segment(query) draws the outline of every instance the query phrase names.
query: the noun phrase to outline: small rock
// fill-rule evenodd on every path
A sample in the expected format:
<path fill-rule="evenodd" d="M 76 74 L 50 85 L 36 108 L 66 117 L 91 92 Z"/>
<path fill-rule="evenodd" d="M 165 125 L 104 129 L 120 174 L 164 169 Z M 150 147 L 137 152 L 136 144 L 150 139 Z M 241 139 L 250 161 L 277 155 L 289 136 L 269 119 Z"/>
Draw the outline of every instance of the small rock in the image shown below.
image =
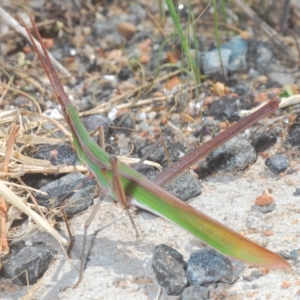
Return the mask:
<path fill-rule="evenodd" d="M 289 288 L 291 284 L 289 282 L 285 281 L 283 281 L 281 285 L 282 288 L 285 289 Z"/>
<path fill-rule="evenodd" d="M 199 181 L 195 176 L 195 175 L 190 172 L 185 172 L 178 176 L 170 182 L 166 184 L 164 188 L 175 196 L 179 198 L 184 201 L 197 196 L 197 195 L 201 194 L 201 187 Z"/>
<path fill-rule="evenodd" d="M 239 106 L 238 99 L 234 97 L 226 95 L 222 97 L 217 101 L 212 102 L 209 109 L 209 115 L 213 116 L 216 119 L 221 120 L 225 119 L 231 121 L 235 121 L 239 120 Z"/>
<path fill-rule="evenodd" d="M 122 35 L 117 32 L 112 32 L 112 33 L 105 35 L 105 44 L 108 48 L 109 49 L 120 49 L 123 45 L 124 47 L 124 39 Z M 100 30 L 102 29 L 101 27 Z"/>
<path fill-rule="evenodd" d="M 262 233 L 266 236 L 270 236 L 274 235 L 274 232 L 271 230 L 266 230 Z"/>
<path fill-rule="evenodd" d="M 220 254 L 210 247 L 207 247 L 192 254 L 188 261 L 186 274 L 191 285 L 199 285 L 208 284 L 216 282 L 222 282 L 232 284 L 238 279 L 238 277 L 245 267 L 243 263 L 230 259 Z"/>
<path fill-rule="evenodd" d="M 248 42 L 239 36 L 234 37 L 228 42 L 224 44 L 220 47 L 220 51 L 216 48 L 210 51 L 205 52 L 202 56 L 201 59 L 203 70 L 204 75 L 214 75 L 222 72 L 222 65 L 226 73 L 227 72 L 235 72 L 244 70 L 247 68 L 246 57 L 247 52 L 248 48 Z M 222 64 L 221 66 L 221 62 L 222 60 Z"/>
<path fill-rule="evenodd" d="M 203 73 L 206 75 L 213 75 L 222 72 L 222 68 L 219 53 L 217 49 L 212 50 L 204 53 L 202 57 L 201 58 L 201 65 L 203 69 Z M 229 49 L 220 49 L 220 52 L 222 60 L 223 67 L 224 67 L 226 71 L 229 64 L 230 57 L 232 53 L 233 52 Z"/>
<path fill-rule="evenodd" d="M 118 80 L 123 81 L 127 80 L 132 77 L 133 77 L 133 72 L 127 67 L 123 67 L 120 71 L 117 76 L 118 78 Z"/>
<path fill-rule="evenodd" d="M 261 195 L 256 198 L 255 205 L 260 206 L 264 206 L 269 204 L 273 202 L 274 202 L 274 198 L 270 195 L 268 191 L 266 191 L 268 190 L 264 191 L 263 195 Z"/>
<path fill-rule="evenodd" d="M 232 92 L 238 94 L 239 96 L 243 96 L 243 95 L 251 93 L 251 91 L 248 86 L 244 83 L 239 83 L 232 88 Z"/>
<path fill-rule="evenodd" d="M 60 111 L 56 108 L 49 108 L 51 109 L 47 109 L 43 111 L 43 115 L 47 117 L 55 120 L 59 120 L 63 117 Z"/>
<path fill-rule="evenodd" d="M 179 143 L 180 142 L 174 143 L 172 143 L 168 141 L 167 140 L 166 145 L 170 158 L 171 162 L 174 162 L 178 160 L 178 159 L 186 154 L 183 144 Z M 162 145 L 158 144 L 156 148 L 151 152 L 147 158 L 147 159 L 158 163 L 164 168 L 168 166 L 168 163 L 167 158 Z M 138 156 L 141 158 L 149 151 L 153 144 L 154 143 L 152 143 L 140 148 L 138 151 Z"/>
<path fill-rule="evenodd" d="M 266 69 L 267 69 L 273 58 L 273 46 L 270 44 L 266 42 L 260 41 L 255 41 L 253 42 L 252 42 L 249 48 L 248 55 L 249 59 L 254 62 L 254 66 L 257 71 L 261 74 L 264 74 Z"/>
<path fill-rule="evenodd" d="M 124 136 L 129 136 L 131 132 L 132 131 L 130 130 L 135 128 L 135 123 L 133 119 L 130 114 L 126 113 L 127 114 L 123 114 L 115 118 L 113 122 L 114 124 L 117 128 L 113 129 L 113 135 L 115 135 L 118 133 L 122 133 L 126 135 Z"/>
<path fill-rule="evenodd" d="M 276 205 L 275 201 L 274 203 L 273 201 L 272 203 L 264 205 L 265 206 L 259 206 L 260 212 L 263 213 L 267 213 L 271 212 L 275 209 Z"/>
<path fill-rule="evenodd" d="M 297 115 L 296 119 L 295 120 L 290 128 L 288 135 L 287 141 L 293 146 L 299 146 L 300 144 L 300 115 Z"/>
<path fill-rule="evenodd" d="M 100 114 L 94 114 L 96 115 L 91 115 L 82 119 L 82 122 L 89 133 L 91 133 L 93 132 L 101 126 L 102 126 L 105 134 L 108 133 L 111 123 L 110 119 Z"/>
<path fill-rule="evenodd" d="M 194 286 L 190 286 L 184 289 L 183 293 L 180 295 L 179 300 L 205 300 L 209 298 L 209 293 L 208 288 L 207 288 L 203 286 L 199 286 L 193 285 Z"/>
<path fill-rule="evenodd" d="M 62 143 L 64 144 L 52 145 L 43 145 L 36 148 L 36 151 L 32 156 L 37 159 L 41 159 L 50 161 L 54 166 L 61 165 L 69 165 L 73 166 L 77 163 L 79 163 L 77 156 L 72 147 L 69 143 Z"/>
<path fill-rule="evenodd" d="M 295 80 L 292 75 L 289 74 L 285 72 L 277 72 L 273 71 L 275 72 L 269 72 L 268 76 L 271 80 L 276 82 L 280 84 L 280 86 L 285 86 L 291 84 L 292 84 L 296 81 Z"/>
<path fill-rule="evenodd" d="M 144 121 L 147 117 L 147 114 L 144 112 L 140 112 L 137 116 L 137 117 L 140 121 Z"/>
<path fill-rule="evenodd" d="M 156 168 L 152 166 L 144 164 L 143 164 L 136 170 L 140 173 L 143 174 L 143 175 L 151 180 L 152 180 L 159 174 L 159 170 Z"/>
<path fill-rule="evenodd" d="M 254 270 L 249 274 L 252 276 L 256 278 L 259 278 L 264 275 L 263 274 L 262 270 Z"/>
<path fill-rule="evenodd" d="M 135 33 L 137 29 L 135 25 L 129 22 L 122 22 L 120 23 L 119 23 L 117 28 L 119 33 L 125 38 L 128 39 L 132 38 Z"/>
<path fill-rule="evenodd" d="M 247 40 L 243 39 L 239 36 L 235 36 L 237 37 L 233 37 L 230 41 L 226 43 L 221 46 L 221 49 L 227 49 L 231 50 L 231 53 L 229 61 L 228 68 L 227 66 L 228 71 L 233 72 L 242 71 L 246 69 L 247 67 L 246 56 L 248 49 L 248 44 Z"/>
<path fill-rule="evenodd" d="M 243 281 L 244 280 L 248 282 L 251 282 L 256 279 L 252 276 L 250 275 L 245 274 L 247 275 L 243 275 L 242 279 L 243 277 Z"/>
<path fill-rule="evenodd" d="M 255 150 L 250 143 L 246 140 L 241 138 L 235 137 L 228 141 L 224 145 L 213 151 L 199 167 L 195 171 L 201 179 L 206 177 L 212 174 L 212 173 L 220 170 L 228 172 L 243 170 L 248 166 L 253 163 L 256 159 L 256 154 Z"/>
<path fill-rule="evenodd" d="M 273 130 L 258 130 L 251 138 L 250 142 L 252 146 L 253 146 L 257 153 L 261 152 L 272 146 L 276 143 L 277 139 L 277 135 L 275 131 Z"/>
<path fill-rule="evenodd" d="M 73 215 L 86 209 L 91 205 L 93 204 L 93 201 L 97 194 L 98 189 L 96 185 L 93 186 L 91 185 L 84 187 L 77 191 L 64 203 L 64 199 L 62 204 L 60 204 L 56 203 L 60 206 L 64 205 L 65 207 L 65 213 L 68 215 Z"/>
<path fill-rule="evenodd" d="M 267 165 L 271 171 L 276 175 L 277 175 L 282 172 L 283 172 L 289 167 L 289 163 L 285 155 L 283 154 L 277 154 L 273 156 L 266 159 L 265 163 L 266 167 Z"/>
<path fill-rule="evenodd" d="M 183 256 L 178 252 L 172 248 L 163 244 L 159 244 L 161 245 L 156 246 L 153 254 L 152 267 L 158 282 L 162 287 L 164 287 L 167 295 L 171 295 L 173 296 L 180 295 L 188 283 L 186 275 L 185 276 L 186 263 L 183 259 Z"/>
<path fill-rule="evenodd" d="M 233 89 L 232 87 L 232 92 L 238 94 L 239 96 L 239 108 L 242 109 L 250 109 L 256 106 L 255 101 L 254 103 L 255 96 L 252 90 L 247 87 L 243 88 L 243 84 L 239 84 L 239 82 Z"/>
<path fill-rule="evenodd" d="M 44 273 L 48 268 L 54 257 L 55 251 L 48 245 L 44 243 L 36 243 L 32 246 L 25 246 L 23 242 L 18 242 L 17 246 L 11 245 L 11 252 L 2 262 L 2 270 L 1 270 L 3 277 L 11 279 L 17 277 L 12 281 L 16 284 L 21 285 L 34 284 Z M 25 272 L 20 275 L 21 272 L 27 270 L 28 278 L 29 282 L 27 284 L 26 276 Z"/>
<path fill-rule="evenodd" d="M 80 173 L 71 173 L 65 176 L 64 176 L 57 180 L 51 182 L 39 189 L 49 195 L 47 196 L 37 193 L 36 197 L 39 204 L 48 207 L 56 207 L 60 206 L 64 204 L 64 200 L 57 200 L 53 203 L 52 198 L 63 198 L 64 195 L 66 195 L 79 183 L 87 177 Z M 96 197 L 98 188 L 97 187 L 95 179 L 86 182 L 83 187 L 73 193 L 68 199 L 65 204 L 65 208 L 66 214 L 71 215 L 82 211 L 86 208 L 93 203 L 93 199 Z"/>
<path fill-rule="evenodd" d="M 296 191 L 292 194 L 295 196 L 300 196 L 300 188 L 296 188 Z"/>
<path fill-rule="evenodd" d="M 299 249 L 295 249 L 290 251 L 290 255 L 289 255 L 291 260 L 295 261 L 296 262 L 298 261 L 299 253 L 300 255 L 300 251 Z"/>
<path fill-rule="evenodd" d="M 290 168 L 286 171 L 286 175 L 291 175 L 297 172 L 297 170 L 292 168 Z"/>
<path fill-rule="evenodd" d="M 278 254 L 283 257 L 283 258 L 287 260 L 291 259 L 290 253 L 291 254 L 288 250 L 280 250 Z"/>

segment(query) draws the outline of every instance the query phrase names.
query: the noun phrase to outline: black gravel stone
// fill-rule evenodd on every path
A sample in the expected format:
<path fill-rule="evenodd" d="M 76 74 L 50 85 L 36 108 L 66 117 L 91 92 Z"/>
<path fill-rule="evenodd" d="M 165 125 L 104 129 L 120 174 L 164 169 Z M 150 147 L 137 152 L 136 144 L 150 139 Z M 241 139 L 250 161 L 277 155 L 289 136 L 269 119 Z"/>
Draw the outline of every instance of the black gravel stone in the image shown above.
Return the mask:
<path fill-rule="evenodd" d="M 251 138 L 250 142 L 251 144 L 254 148 L 257 153 L 261 152 L 272 146 L 276 143 L 277 137 L 277 135 L 275 131 L 271 130 L 258 130 Z"/>
<path fill-rule="evenodd" d="M 67 201 L 64 200 L 65 196 L 78 184 L 82 181 L 86 179 L 86 176 L 80 173 L 71 173 L 69 174 L 49 183 L 41 188 L 40 190 L 47 193 L 48 196 L 37 193 L 36 197 L 39 204 L 48 207 L 56 207 L 60 206 L 65 205 L 65 210 L 66 214 L 71 215 L 82 211 L 92 204 L 93 200 L 96 196 L 98 190 L 95 179 L 90 180 L 85 183 L 83 187 L 71 194 Z"/>
<path fill-rule="evenodd" d="M 241 138 L 235 137 L 230 140 L 220 147 L 212 152 L 206 159 L 198 168 L 194 170 L 199 176 L 199 178 L 204 178 L 220 170 L 228 172 L 239 171 L 243 170 L 251 164 L 256 161 L 256 154 L 255 150 L 250 143 L 246 140 Z"/>
<path fill-rule="evenodd" d="M 168 141 L 167 140 L 166 145 L 170 158 L 171 162 L 174 162 L 186 154 L 183 144 L 179 143 L 180 142 L 174 143 L 172 143 Z M 149 155 L 147 159 L 158 163 L 164 168 L 168 166 L 168 163 L 167 158 L 163 147 L 160 143 Z M 154 143 L 152 143 L 140 148 L 138 151 L 138 156 L 141 158 L 149 151 L 153 144 Z"/>
<path fill-rule="evenodd" d="M 253 41 L 250 45 L 248 53 L 248 59 L 250 63 L 250 67 L 252 62 L 254 69 L 256 69 L 259 73 L 260 74 L 265 74 L 265 73 L 273 59 L 273 46 L 269 43 L 261 41 Z"/>
<path fill-rule="evenodd" d="M 179 300 L 204 300 L 209 299 L 209 293 L 208 288 L 201 286 L 197 286 L 193 285 L 195 286 L 190 286 L 184 289 L 183 293 L 180 295 Z"/>
<path fill-rule="evenodd" d="M 126 113 L 128 114 L 123 114 L 114 119 L 114 126 L 118 127 L 114 129 L 113 130 L 113 135 L 117 134 L 118 133 L 122 133 L 126 135 L 127 136 L 129 136 L 131 132 L 132 131 L 130 130 L 135 128 L 135 123 L 133 119 L 130 114 Z"/>
<path fill-rule="evenodd" d="M 292 194 L 295 196 L 300 196 L 300 188 L 296 188 L 296 191 Z"/>
<path fill-rule="evenodd" d="M 276 207 L 276 203 L 274 202 L 271 203 L 266 205 L 260 206 L 259 207 L 260 212 L 264 213 L 268 213 L 273 211 Z"/>
<path fill-rule="evenodd" d="M 118 74 L 118 76 L 117 74 L 119 80 L 121 81 L 125 81 L 134 76 L 133 75 L 133 74 L 131 70 L 127 67 L 123 67 Z"/>
<path fill-rule="evenodd" d="M 209 115 L 213 116 L 216 119 L 221 120 L 225 119 L 231 121 L 237 121 L 240 119 L 239 114 L 240 105 L 239 104 L 239 100 L 236 98 L 229 96 L 226 95 L 221 98 L 217 101 L 212 102 L 209 109 Z"/>
<path fill-rule="evenodd" d="M 161 245 L 156 246 L 153 254 L 152 263 L 152 267 L 155 274 L 157 280 L 160 285 L 165 288 L 166 295 L 171 295 L 173 296 L 180 295 L 188 283 L 186 275 L 185 276 L 186 263 L 184 260 L 182 255 L 174 249 L 164 244 L 159 244 Z"/>
<path fill-rule="evenodd" d="M 288 143 L 289 143 L 293 146 L 300 146 L 300 115 L 297 115 L 296 119 L 295 120 L 290 128 L 287 139 Z"/>
<path fill-rule="evenodd" d="M 278 175 L 280 173 L 285 171 L 289 167 L 289 163 L 285 155 L 283 154 L 277 154 L 273 156 L 266 159 L 265 164 L 275 175 Z"/>
<path fill-rule="evenodd" d="M 142 164 L 137 170 L 137 171 L 153 181 L 154 179 L 161 171 L 155 167 L 147 164 Z"/>
<path fill-rule="evenodd" d="M 110 119 L 100 114 L 95 114 L 97 115 L 91 115 L 82 119 L 82 121 L 84 125 L 88 132 L 92 133 L 93 132 L 98 128 L 101 126 L 102 126 L 105 133 L 107 133 L 111 124 L 111 123 Z"/>
<path fill-rule="evenodd" d="M 44 243 L 36 243 L 31 246 L 25 246 L 24 242 L 19 242 L 17 246 L 11 245 L 11 252 L 2 262 L 2 268 L 1 273 L 3 277 L 11 279 L 17 277 L 12 281 L 16 284 L 21 285 L 27 285 L 26 276 L 25 272 L 22 273 L 22 271 L 27 271 L 28 279 L 30 284 L 34 284 L 44 273 L 48 268 L 54 257 L 55 251 L 48 245 Z"/>
<path fill-rule="evenodd" d="M 69 143 L 62 143 L 64 144 L 52 145 L 44 145 L 37 147 L 36 151 L 32 156 L 33 158 L 47 160 L 51 162 L 53 166 L 62 165 L 71 165 L 71 166 L 79 163 L 77 156 L 72 147 Z"/>
<path fill-rule="evenodd" d="M 191 285 L 201 285 L 213 283 L 222 282 L 232 284 L 238 279 L 238 277 L 245 267 L 243 263 L 236 261 L 231 260 L 217 252 L 209 247 L 203 249 L 196 252 L 191 255 L 188 261 L 186 274 Z"/>
<path fill-rule="evenodd" d="M 185 201 L 198 195 L 201 194 L 201 187 L 199 181 L 191 172 L 186 172 L 178 176 L 170 182 L 165 185 L 164 188 L 171 193 L 182 200 Z"/>
<path fill-rule="evenodd" d="M 152 166 L 144 164 L 142 164 L 137 170 L 138 172 L 142 174 L 146 177 L 151 180 L 152 180 L 161 172 L 158 169 Z"/>
<path fill-rule="evenodd" d="M 250 89 L 249 88 L 246 84 L 243 83 L 239 83 L 233 87 L 232 90 L 232 91 L 240 96 L 250 93 Z"/>

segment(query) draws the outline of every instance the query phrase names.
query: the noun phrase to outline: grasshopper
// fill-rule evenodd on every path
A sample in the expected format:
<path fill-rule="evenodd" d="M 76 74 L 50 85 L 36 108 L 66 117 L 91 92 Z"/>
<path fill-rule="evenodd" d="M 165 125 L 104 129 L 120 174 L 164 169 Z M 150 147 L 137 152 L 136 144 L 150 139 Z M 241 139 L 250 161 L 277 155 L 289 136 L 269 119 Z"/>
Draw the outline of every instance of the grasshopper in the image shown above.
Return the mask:
<path fill-rule="evenodd" d="M 108 154 L 93 141 L 80 119 L 77 109 L 73 105 L 65 92 L 59 77 L 52 64 L 37 28 L 31 16 L 30 17 L 35 33 L 43 49 L 43 56 L 38 49 L 33 37 L 24 23 L 23 23 L 30 37 L 32 44 L 49 79 L 56 96 L 61 106 L 65 120 L 70 128 L 77 155 L 81 162 L 86 165 L 89 170 L 94 176 L 101 187 L 101 192 L 111 196 L 122 204 L 126 210 L 130 206 L 135 206 L 147 210 L 172 222 L 181 227 L 218 251 L 223 254 L 256 266 L 268 268 L 290 268 L 290 264 L 280 256 L 253 242 L 231 229 L 187 204 L 166 191 L 161 186 L 176 176 L 196 162 L 202 157 L 221 145 L 234 136 L 259 120 L 275 111 L 280 101 L 276 98 L 249 116 L 234 125 L 208 142 L 192 151 L 158 175 L 153 182 L 132 168 L 118 161 L 116 157 Z M 84 258 L 87 230 L 100 204 L 99 200 L 85 225 L 80 275 L 75 287 L 79 284 L 82 279 L 85 259 Z"/>

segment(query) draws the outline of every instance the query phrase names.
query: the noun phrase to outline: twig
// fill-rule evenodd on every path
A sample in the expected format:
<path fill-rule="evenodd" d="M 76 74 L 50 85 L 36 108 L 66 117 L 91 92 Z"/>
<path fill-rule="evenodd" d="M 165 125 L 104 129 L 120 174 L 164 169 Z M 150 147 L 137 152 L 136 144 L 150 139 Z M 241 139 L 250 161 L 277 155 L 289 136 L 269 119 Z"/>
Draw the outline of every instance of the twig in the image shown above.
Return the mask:
<path fill-rule="evenodd" d="M 13 147 L 15 140 L 16 136 L 20 126 L 16 125 L 14 125 L 10 133 L 10 135 L 7 142 L 7 146 L 4 158 L 3 166 L 2 170 L 5 174 L 6 173 L 8 172 L 9 164 L 10 159 L 12 151 L 13 151 Z"/>

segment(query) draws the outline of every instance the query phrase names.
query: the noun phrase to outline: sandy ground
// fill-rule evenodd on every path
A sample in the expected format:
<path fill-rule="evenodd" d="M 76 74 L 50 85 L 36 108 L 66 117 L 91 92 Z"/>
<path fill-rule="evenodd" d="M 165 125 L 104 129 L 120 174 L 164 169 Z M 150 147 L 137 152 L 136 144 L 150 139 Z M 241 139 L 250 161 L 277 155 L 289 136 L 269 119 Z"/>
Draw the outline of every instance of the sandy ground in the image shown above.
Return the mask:
<path fill-rule="evenodd" d="M 42 240 L 46 242 L 57 250 L 57 255 L 50 267 L 45 273 L 39 288 L 31 298 L 34 299 L 155 299 L 159 287 L 155 279 L 151 266 L 151 258 L 154 247 L 162 242 L 180 251 L 187 260 L 191 253 L 204 245 L 199 240 L 167 221 L 145 212 L 139 211 L 135 214 L 134 218 L 141 237 L 136 239 L 132 228 L 121 207 L 110 201 L 104 201 L 89 230 L 88 241 L 89 257 L 83 280 L 78 288 L 63 290 L 68 286 L 74 284 L 78 276 L 79 260 L 82 243 L 83 231 L 83 225 L 93 207 L 71 219 L 71 224 L 76 240 L 71 260 L 66 259 L 62 251 L 55 241 L 45 233 L 35 235 L 33 240 Z M 281 177 L 276 177 L 267 170 L 261 158 L 243 173 L 235 174 L 220 174 L 209 178 L 201 182 L 202 188 L 202 194 L 198 197 L 189 201 L 191 205 L 240 232 L 244 232 L 247 237 L 265 246 L 274 251 L 299 249 L 300 233 L 300 198 L 292 195 L 296 188 L 300 186 L 299 172 Z M 246 281 L 241 277 L 250 273 L 254 268 L 246 268 L 236 283 L 232 285 L 221 285 L 211 293 L 211 299 L 216 299 L 218 295 L 224 295 L 226 299 L 300 299 L 300 263 L 293 263 L 292 269 L 288 271 L 279 270 L 266 272 L 263 276 L 251 282 Z M 252 208 L 257 196 L 267 188 L 271 189 L 277 205 L 273 212 L 266 214 L 256 213 Z M 262 215 L 262 219 L 258 224 L 259 230 L 255 233 L 250 233 L 246 225 L 247 216 Z M 0 295 L 0 299 L 14 299 L 27 293 L 27 289 L 23 288 L 13 295 L 14 287 L 7 284 L 8 293 Z M 274 234 L 267 237 L 263 234 L 263 230 L 271 228 Z M 160 299 L 176 299 L 179 297 L 170 297 L 163 293 Z"/>

